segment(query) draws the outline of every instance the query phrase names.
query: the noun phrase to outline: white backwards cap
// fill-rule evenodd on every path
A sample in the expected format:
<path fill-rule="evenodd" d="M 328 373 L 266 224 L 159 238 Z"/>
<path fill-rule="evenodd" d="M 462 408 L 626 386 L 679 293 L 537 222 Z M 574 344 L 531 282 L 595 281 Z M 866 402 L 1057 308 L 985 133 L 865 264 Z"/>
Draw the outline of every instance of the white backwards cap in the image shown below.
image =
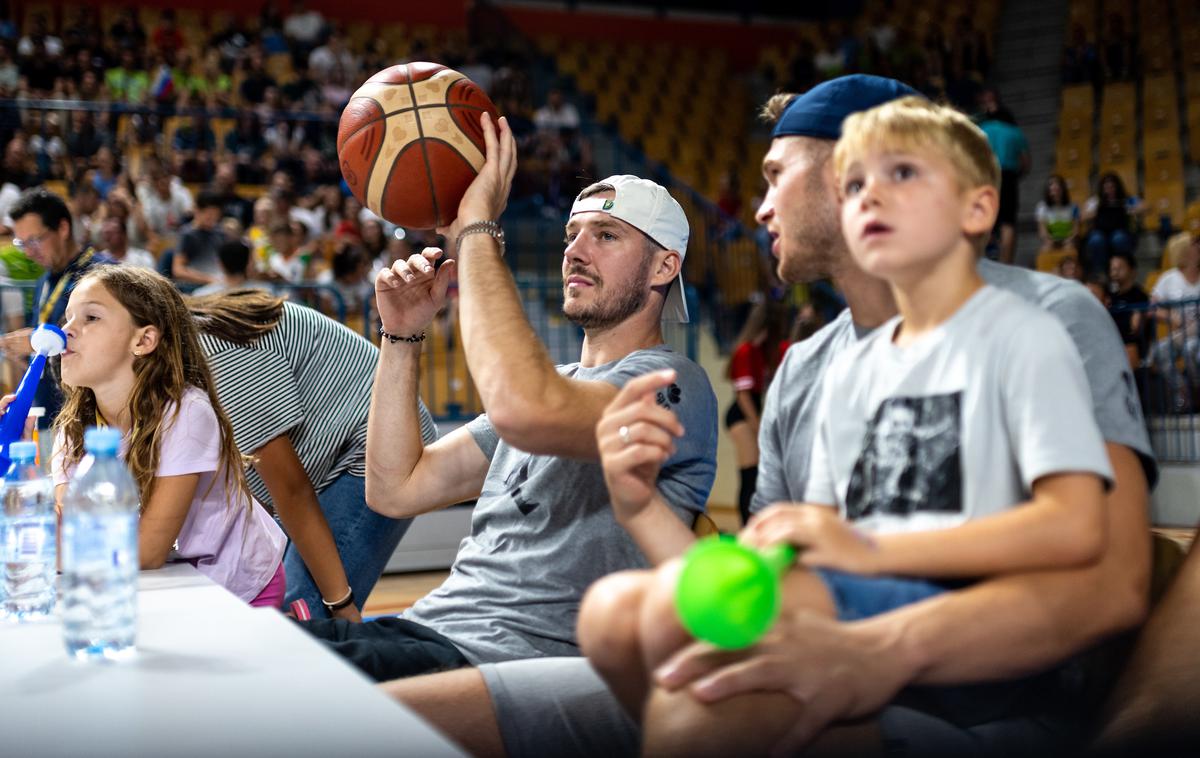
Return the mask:
<path fill-rule="evenodd" d="M 682 261 L 685 257 L 689 233 L 688 220 L 681 206 L 666 189 L 654 182 L 631 175 L 613 175 L 598 183 L 611 185 L 615 190 L 613 199 L 594 196 L 583 199 L 576 197 L 569 215 L 594 211 L 603 212 L 629 224 L 645 234 L 663 248 L 678 252 Z M 679 275 L 668 291 L 662 314 L 662 321 L 688 322 L 689 318 L 684 293 L 682 265 Z"/>

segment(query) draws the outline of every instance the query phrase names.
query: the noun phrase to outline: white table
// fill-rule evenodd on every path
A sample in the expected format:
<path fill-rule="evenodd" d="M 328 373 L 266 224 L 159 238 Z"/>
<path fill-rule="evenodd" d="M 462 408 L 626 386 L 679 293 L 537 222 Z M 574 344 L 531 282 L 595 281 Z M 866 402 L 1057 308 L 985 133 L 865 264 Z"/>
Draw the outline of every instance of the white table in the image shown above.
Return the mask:
<path fill-rule="evenodd" d="M 185 564 L 139 574 L 137 656 L 121 663 L 88 664 L 68 659 L 62 641 L 57 619 L 20 625 L 0 621 L 0 756 L 203 756 L 207 758 L 238 758 L 251 755 L 308 756 L 461 756 L 455 747 L 414 714 L 380 693 L 366 678 L 276 611 L 251 608 Z"/>

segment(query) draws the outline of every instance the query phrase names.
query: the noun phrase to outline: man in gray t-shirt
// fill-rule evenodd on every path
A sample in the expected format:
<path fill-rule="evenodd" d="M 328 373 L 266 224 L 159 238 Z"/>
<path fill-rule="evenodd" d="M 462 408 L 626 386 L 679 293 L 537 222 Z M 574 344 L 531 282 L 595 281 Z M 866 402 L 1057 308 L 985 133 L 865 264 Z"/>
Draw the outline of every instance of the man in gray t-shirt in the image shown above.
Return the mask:
<path fill-rule="evenodd" d="M 527 454 L 502 440 L 485 414 L 466 427 L 491 464 L 473 513 L 471 534 L 463 541 L 448 579 L 402 616 L 425 625 L 450 639 L 471 663 L 560 655 L 580 655 L 574 631 L 582 590 L 601 577 L 623 569 L 648 565 L 640 548 L 616 520 L 598 463 L 556 456 Z M 675 514 L 688 525 L 704 508 L 715 473 L 716 408 L 714 395 L 704 371 L 693 362 L 663 346 L 637 351 L 611 363 L 595 367 L 559 366 L 559 375 L 581 381 L 603 381 L 620 388 L 631 378 L 665 368 L 674 368 L 678 379 L 662 394 L 660 406 L 670 408 L 690 433 L 679 439 L 675 455 L 665 463 L 656 485 Z"/>
<path fill-rule="evenodd" d="M 595 426 L 603 410 L 631 378 L 654 372 L 655 382 L 634 384 L 659 420 L 688 428 L 658 470 L 659 515 L 688 529 L 703 510 L 715 475 L 716 401 L 706 375 L 695 363 L 663 346 L 661 320 L 688 320 L 680 272 L 688 235 L 687 219 L 678 203 L 660 185 L 630 176 L 612 176 L 585 189 L 574 203 L 567 225 L 563 266 L 565 315 L 585 330 L 580 363 L 553 367 L 524 315 L 503 254 L 503 236 L 496 221 L 507 195 L 516 150 L 506 124 L 490 147 L 487 162 L 465 197 L 446 239 L 455 241 L 459 256 L 434 269 L 440 251 L 426 250 L 383 271 L 375 281 L 383 338 L 370 412 L 367 446 L 367 501 L 373 509 L 392 517 L 409 516 L 475 498 L 471 535 L 463 541 L 447 581 L 400 617 L 353 625 L 340 619 L 306 622 L 307 629 L 372 677 L 383 680 L 487 662 L 554 655 L 579 655 L 574 626 L 584 591 L 596 579 L 620 569 L 644 567 L 659 547 L 660 532 L 610 504 L 599 463 Z M 467 361 L 487 414 L 424 448 L 415 432 L 420 343 L 426 326 L 442 305 L 451 274 L 459 269 L 460 316 Z M 636 427 L 622 431 L 631 442 L 642 432 Z"/>

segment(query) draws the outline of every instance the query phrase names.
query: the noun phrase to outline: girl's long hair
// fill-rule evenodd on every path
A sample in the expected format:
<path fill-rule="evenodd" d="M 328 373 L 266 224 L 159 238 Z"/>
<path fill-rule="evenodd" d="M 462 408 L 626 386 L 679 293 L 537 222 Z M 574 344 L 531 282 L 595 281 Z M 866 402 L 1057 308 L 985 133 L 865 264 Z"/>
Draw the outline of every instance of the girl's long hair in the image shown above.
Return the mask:
<path fill-rule="evenodd" d="M 1069 191 L 1065 180 L 1061 175 L 1055 174 L 1051 174 L 1047 179 L 1044 190 L 1043 201 L 1047 207 L 1066 207 L 1071 205 Z M 1059 201 L 1056 205 L 1051 197 L 1050 188 L 1051 183 L 1057 183 L 1060 189 L 1061 195 Z"/>
<path fill-rule="evenodd" d="M 220 467 L 223 471 L 225 492 L 230 503 L 252 503 L 244 472 L 244 460 L 236 448 L 230 423 L 218 400 L 207 361 L 199 343 L 197 329 L 177 289 L 168 279 L 148 269 L 119 265 L 95 267 L 78 282 L 98 282 L 127 310 L 135 327 L 154 326 L 161 332 L 156 350 L 133 359 L 134 386 L 127 402 L 131 425 L 126 463 L 138 487 L 143 511 L 153 495 L 155 477 L 159 464 L 163 429 L 177 417 L 184 392 L 192 386 L 206 393 L 215 413 L 220 435 Z M 98 423 L 95 394 L 88 388 L 64 385 L 65 404 L 53 425 L 64 439 L 64 468 L 77 464 L 84 455 L 83 430 Z M 170 403 L 175 405 L 171 419 L 163 418 Z"/>
<path fill-rule="evenodd" d="M 282 317 L 284 299 L 256 289 L 239 289 L 207 296 L 186 298 L 185 303 L 200 331 L 226 341 L 241 345 L 249 344 L 276 327 Z"/>

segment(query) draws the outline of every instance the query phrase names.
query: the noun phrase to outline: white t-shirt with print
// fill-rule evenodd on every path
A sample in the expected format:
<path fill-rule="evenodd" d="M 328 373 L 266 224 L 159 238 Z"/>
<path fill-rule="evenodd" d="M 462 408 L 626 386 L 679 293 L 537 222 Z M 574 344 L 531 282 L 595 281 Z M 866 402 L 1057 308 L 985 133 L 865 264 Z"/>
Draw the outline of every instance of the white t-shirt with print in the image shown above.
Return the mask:
<path fill-rule="evenodd" d="M 805 501 L 838 506 L 843 517 L 870 531 L 883 533 L 947 528 L 1006 510 L 1029 499 L 1034 482 L 1047 474 L 1090 471 L 1111 482 L 1113 475 L 1093 413 L 1090 392 L 1079 354 L 1058 319 L 1015 296 L 987 284 L 975 294 L 950 319 L 904 348 L 891 341 L 900 323 L 899 316 L 839 354 L 829 367 L 817 413 L 818 422 Z"/>

